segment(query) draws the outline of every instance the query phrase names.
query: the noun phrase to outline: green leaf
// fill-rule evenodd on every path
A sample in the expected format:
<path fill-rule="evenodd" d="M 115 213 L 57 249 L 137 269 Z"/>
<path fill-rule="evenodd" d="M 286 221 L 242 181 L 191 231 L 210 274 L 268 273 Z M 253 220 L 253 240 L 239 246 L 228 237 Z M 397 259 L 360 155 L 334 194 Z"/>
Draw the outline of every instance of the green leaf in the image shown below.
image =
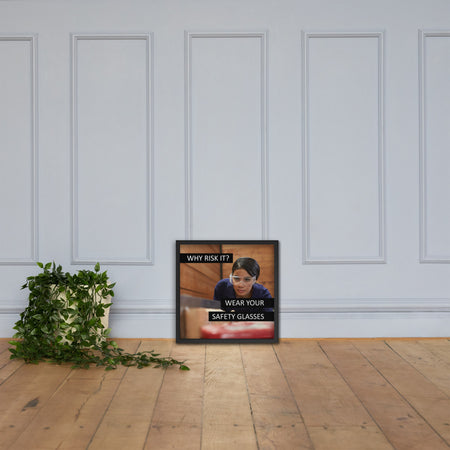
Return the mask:
<path fill-rule="evenodd" d="M 100 263 L 95 264 L 95 270 L 80 270 L 74 274 L 63 272 L 62 267 L 54 262 L 45 264 L 36 263 L 44 272 L 27 277 L 22 289 L 29 288 L 28 305 L 20 315 L 20 319 L 15 323 L 13 328 L 16 332 L 13 337 L 16 341 L 10 341 L 10 357 L 21 359 L 28 363 L 37 363 L 43 360 L 57 364 L 68 362 L 77 368 L 88 369 L 91 364 L 105 367 L 105 370 L 114 370 L 119 364 L 128 367 L 133 366 L 141 369 L 149 366 L 166 368 L 172 365 L 178 365 L 181 370 L 190 370 L 186 365 L 170 357 L 164 357 L 152 352 L 142 352 L 131 354 L 118 347 L 116 342 L 107 340 L 111 329 L 102 327 L 101 320 L 110 304 L 99 303 L 101 299 L 114 295 L 113 289 L 115 283 L 108 284 L 108 276 L 106 271 L 100 273 Z"/>

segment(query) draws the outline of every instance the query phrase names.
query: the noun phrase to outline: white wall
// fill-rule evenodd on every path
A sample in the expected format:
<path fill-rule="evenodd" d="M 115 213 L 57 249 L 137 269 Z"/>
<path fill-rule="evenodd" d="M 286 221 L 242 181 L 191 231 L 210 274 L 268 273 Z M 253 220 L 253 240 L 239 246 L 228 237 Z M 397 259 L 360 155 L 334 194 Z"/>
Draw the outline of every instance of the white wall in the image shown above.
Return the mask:
<path fill-rule="evenodd" d="M 356 1 L 242 0 L 236 1 L 0 0 L 0 336 L 11 336 L 12 326 L 26 303 L 26 293 L 18 290 L 28 274 L 36 272 L 35 261 L 55 261 L 71 272 L 99 261 L 117 284 L 112 314 L 113 336 L 175 337 L 175 239 L 279 239 L 280 247 L 281 337 L 378 336 L 448 336 L 450 332 L 450 216 L 449 199 L 450 133 L 450 3 L 445 0 Z"/>

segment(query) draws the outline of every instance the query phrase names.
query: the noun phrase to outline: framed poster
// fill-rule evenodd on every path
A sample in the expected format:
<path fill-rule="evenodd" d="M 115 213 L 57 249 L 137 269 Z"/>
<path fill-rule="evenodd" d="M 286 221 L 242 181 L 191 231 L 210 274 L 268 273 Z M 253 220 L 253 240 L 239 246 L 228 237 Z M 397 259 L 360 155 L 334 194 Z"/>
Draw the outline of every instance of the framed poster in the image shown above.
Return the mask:
<path fill-rule="evenodd" d="M 278 241 L 268 240 L 212 240 L 181 240 L 176 242 L 176 342 L 181 343 L 278 343 L 278 312 L 279 308 L 278 287 Z"/>

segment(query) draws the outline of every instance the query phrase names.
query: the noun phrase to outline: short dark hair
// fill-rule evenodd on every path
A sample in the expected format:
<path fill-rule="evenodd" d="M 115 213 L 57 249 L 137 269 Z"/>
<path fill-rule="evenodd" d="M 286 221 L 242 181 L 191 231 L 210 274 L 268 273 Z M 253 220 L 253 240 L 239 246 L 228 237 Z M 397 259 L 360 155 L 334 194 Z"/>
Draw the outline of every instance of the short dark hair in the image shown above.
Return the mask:
<path fill-rule="evenodd" d="M 232 269 L 232 273 L 239 269 L 243 269 L 247 271 L 249 275 L 258 279 L 260 272 L 260 267 L 256 260 L 252 258 L 246 257 L 241 257 L 236 260 L 233 264 Z"/>

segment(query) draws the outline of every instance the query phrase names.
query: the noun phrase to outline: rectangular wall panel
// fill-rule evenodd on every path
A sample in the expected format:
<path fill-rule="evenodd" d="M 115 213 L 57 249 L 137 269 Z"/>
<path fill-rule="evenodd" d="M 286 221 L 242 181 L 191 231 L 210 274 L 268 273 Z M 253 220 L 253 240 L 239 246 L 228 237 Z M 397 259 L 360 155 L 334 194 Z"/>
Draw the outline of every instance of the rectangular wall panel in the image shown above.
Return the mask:
<path fill-rule="evenodd" d="M 384 258 L 383 103 L 383 45 L 381 33 L 303 33 L 304 88 L 303 93 L 304 143 L 303 147 L 304 169 L 303 214 L 304 219 L 303 238 L 303 263 L 383 263 Z"/>
<path fill-rule="evenodd" d="M 205 239 L 213 238 L 242 239 L 263 239 L 267 233 L 266 140 L 266 41 L 264 33 L 186 33 L 186 116 L 187 129 L 186 136 L 186 174 L 187 185 L 186 194 L 186 234 L 188 238 Z"/>
<path fill-rule="evenodd" d="M 450 65 L 450 31 L 446 32 L 420 32 L 420 47 L 419 64 L 421 100 L 420 114 L 421 146 L 421 262 L 450 263 L 450 208 L 449 204 L 450 192 L 449 174 L 450 160 Z"/>
<path fill-rule="evenodd" d="M 0 203 L 1 218 L 0 225 L 0 264 L 33 264 L 37 258 L 37 138 L 36 115 L 37 108 L 36 75 L 36 36 L 4 36 L 0 35 Z"/>
<path fill-rule="evenodd" d="M 151 35 L 73 35 L 73 245 L 73 259 L 75 263 L 90 263 L 97 261 L 108 264 L 152 264 L 152 197 L 152 129 L 151 104 L 152 100 L 151 53 Z"/>

